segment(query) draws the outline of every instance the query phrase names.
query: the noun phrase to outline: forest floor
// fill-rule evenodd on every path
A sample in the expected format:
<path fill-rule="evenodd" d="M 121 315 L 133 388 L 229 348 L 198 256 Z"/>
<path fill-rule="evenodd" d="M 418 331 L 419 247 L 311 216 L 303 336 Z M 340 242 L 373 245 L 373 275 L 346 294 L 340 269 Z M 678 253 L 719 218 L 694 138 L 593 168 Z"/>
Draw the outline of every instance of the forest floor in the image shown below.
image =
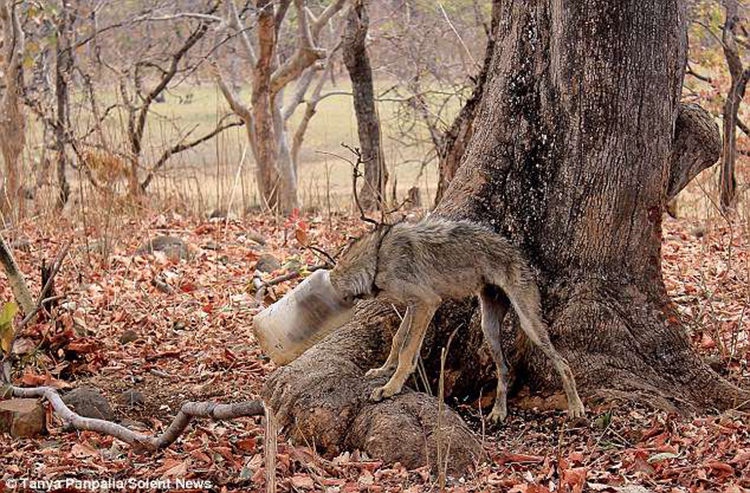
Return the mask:
<path fill-rule="evenodd" d="M 67 241 L 73 242 L 56 283 L 57 293 L 65 295 L 52 318 L 27 327 L 15 343 L 22 362 L 15 381 L 18 385 L 52 385 L 64 390 L 83 385 L 100 389 L 114 407 L 115 419 L 153 434 L 164 428 L 185 400 L 211 400 L 226 403 L 255 398 L 274 366 L 257 346 L 251 327 L 252 316 L 261 310 L 252 288 L 253 268 L 262 253 L 270 253 L 282 263 L 267 279 L 318 261 L 299 241 L 309 242 L 333 252 L 364 227 L 359 221 L 338 217 L 295 217 L 281 221 L 259 215 L 239 221 L 189 219 L 171 214 L 132 220 L 118 227 L 106 258 L 94 231 L 78 232 L 64 221 L 43 226 L 29 222 L 21 228 L 24 241 L 15 240 L 15 254 L 35 293 L 40 292 L 39 268 L 43 259 L 51 260 Z M 738 412 L 686 417 L 613 401 L 590 409 L 587 426 L 570 427 L 561 411 L 519 410 L 511 399 L 509 421 L 499 429 L 484 428 L 476 403 L 457 407 L 483 441 L 491 461 L 464 478 L 448 478 L 449 491 L 505 491 L 516 493 L 615 491 L 618 486 L 643 486 L 623 491 L 695 492 L 708 491 L 735 493 L 750 491 L 750 418 Z M 14 491 L 7 480 L 68 478 L 108 480 L 198 479 L 212 482 L 211 491 L 264 491 L 263 426 L 260 418 L 244 418 L 228 422 L 196 421 L 169 449 L 141 456 L 120 441 L 91 432 L 66 432 L 50 414 L 49 434 L 36 439 L 13 439 L 0 435 L 0 490 Z M 663 269 L 668 292 L 685 317 L 687 331 L 696 348 L 715 369 L 738 384 L 750 385 L 750 240 L 738 227 L 710 226 L 664 218 Z M 437 480 L 425 469 L 409 471 L 396 464 L 382 464 L 355 451 L 333 458 L 321 458 L 309 446 L 288 443 L 282 434 L 279 438 L 277 474 L 280 491 L 437 491 Z M 182 238 L 191 250 L 191 259 L 179 261 L 164 254 L 134 255 L 145 239 L 164 233 Z M 134 406 L 122 402 L 121 393 L 131 388 L 143 393 L 144 403 Z M 274 286 L 266 303 L 282 295 L 299 281 L 294 280 Z M 0 302 L 12 299 L 5 282 L 0 285 Z"/>

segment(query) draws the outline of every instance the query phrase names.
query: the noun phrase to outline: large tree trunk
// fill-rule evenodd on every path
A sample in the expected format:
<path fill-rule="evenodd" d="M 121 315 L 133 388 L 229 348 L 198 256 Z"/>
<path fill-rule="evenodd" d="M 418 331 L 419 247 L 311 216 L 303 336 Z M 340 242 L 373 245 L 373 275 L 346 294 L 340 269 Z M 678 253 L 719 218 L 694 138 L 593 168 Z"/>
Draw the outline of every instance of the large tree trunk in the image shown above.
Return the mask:
<path fill-rule="evenodd" d="M 16 2 L 7 0 L 0 5 L 0 20 L 3 26 L 3 49 L 5 89 L 0 102 L 0 149 L 4 162 L 4 183 L 0 181 L 0 215 L 8 219 L 15 214 L 19 218 L 24 216 L 24 179 L 21 162 L 21 154 L 25 145 L 25 118 L 21 102 L 22 88 L 22 66 L 25 49 L 25 37 L 19 21 Z"/>
<path fill-rule="evenodd" d="M 365 44 L 369 23 L 365 0 L 355 0 L 347 15 L 342 48 L 344 63 L 349 73 L 352 84 L 354 108 L 357 120 L 358 134 L 364 168 L 364 182 L 358 196 L 361 206 L 365 209 L 383 208 L 384 196 L 387 179 L 387 173 L 381 144 L 380 121 L 375 107 L 373 82 L 371 66 Z"/>
<path fill-rule="evenodd" d="M 678 0 L 645 3 L 637 1 L 535 2 L 515 1 L 502 2 L 488 81 L 468 151 L 436 214 L 488 224 L 521 247 L 537 270 L 553 344 L 570 363 L 583 394 L 627 395 L 665 408 L 686 410 L 725 409 L 750 402 L 750 392 L 737 388 L 710 370 L 693 352 L 663 285 L 660 266 L 661 212 L 669 195 L 679 190 L 681 178 L 717 160 L 718 132 L 705 112 L 681 110 L 679 100 L 686 57 L 686 12 Z M 410 393 L 376 404 L 368 403 L 369 388 L 381 382 L 362 381 L 363 371 L 382 362 L 393 330 L 392 310 L 375 302 L 361 307 L 354 320 L 272 375 L 265 390 L 270 402 L 292 434 L 314 442 L 329 453 L 356 447 L 376 456 L 414 466 L 425 463 L 433 452 L 435 423 L 425 416 L 437 403 L 422 393 Z M 461 327 L 446 367 L 446 394 L 459 397 L 495 378 L 483 346 L 474 302 L 448 303 L 438 311 L 422 350 L 430 376 L 435 377 L 439 351 L 454 328 Z M 509 364 L 516 384 L 547 392 L 561 387 L 546 358 L 526 343 L 511 321 L 505 329 Z M 451 458 L 458 469 L 482 455 L 476 443 L 467 439 L 460 450 L 451 449 Z M 417 439 L 401 430 L 420 428 L 424 433 Z M 408 404 L 420 397 L 419 411 Z M 391 428 L 362 425 L 386 422 Z"/>

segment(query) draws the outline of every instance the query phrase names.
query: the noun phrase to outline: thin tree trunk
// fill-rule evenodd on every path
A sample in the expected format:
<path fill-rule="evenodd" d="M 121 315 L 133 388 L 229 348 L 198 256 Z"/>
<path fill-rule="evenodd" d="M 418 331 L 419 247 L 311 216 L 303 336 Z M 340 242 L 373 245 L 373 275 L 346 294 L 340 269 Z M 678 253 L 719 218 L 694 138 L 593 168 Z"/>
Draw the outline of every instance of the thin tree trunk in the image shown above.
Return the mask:
<path fill-rule="evenodd" d="M 253 72 L 252 96 L 251 97 L 253 122 L 253 133 L 255 137 L 255 156 L 257 164 L 257 178 L 263 202 L 262 206 L 274 210 L 279 206 L 279 195 L 280 179 L 277 167 L 278 152 L 273 123 L 273 110 L 270 92 L 270 82 L 273 59 L 275 55 L 276 39 L 276 34 L 273 11 L 271 0 L 258 0 L 256 4 L 259 13 L 257 23 L 259 46 L 259 58 Z"/>
<path fill-rule="evenodd" d="M 25 145 L 25 132 L 26 124 L 22 106 L 23 76 L 22 66 L 25 48 L 25 37 L 19 21 L 16 2 L 12 0 L 5 0 L 0 7 L 0 19 L 3 25 L 3 47 L 5 90 L 0 101 L 0 148 L 5 166 L 5 182 L 0 184 L 0 213 L 8 220 L 14 215 L 21 219 L 24 215 L 24 182 L 20 159 Z"/>
<path fill-rule="evenodd" d="M 342 47 L 344 63 L 349 73 L 352 84 L 354 107 L 357 120 L 358 134 L 364 168 L 364 181 L 358 195 L 361 205 L 365 209 L 383 208 L 384 204 L 385 188 L 388 176 L 381 145 L 380 121 L 375 107 L 372 71 L 365 43 L 368 30 L 369 22 L 365 0 L 354 0 L 347 15 Z"/>
<path fill-rule="evenodd" d="M 277 154 L 277 166 L 279 174 L 280 192 L 280 201 L 282 210 L 288 212 L 299 206 L 297 191 L 297 175 L 290 148 L 288 138 L 288 132 L 285 122 L 281 113 L 281 107 L 284 92 L 282 88 L 273 98 L 273 115 L 274 133 L 276 138 Z"/>
<path fill-rule="evenodd" d="M 73 63 L 72 54 L 70 47 L 70 25 L 72 20 L 71 7 L 67 0 L 63 0 L 56 41 L 55 89 L 57 107 L 55 129 L 55 142 L 58 188 L 57 207 L 61 209 L 65 206 L 70 194 L 70 187 L 67 181 L 66 174 L 67 163 L 66 142 L 69 125 L 68 111 L 69 105 L 69 98 L 68 81 L 71 75 Z"/>
<path fill-rule="evenodd" d="M 695 355 L 663 284 L 660 265 L 661 213 L 671 184 L 696 162 L 709 163 L 717 159 L 715 139 L 702 149 L 684 144 L 717 136 L 705 113 L 698 125 L 680 124 L 679 98 L 686 59 L 686 11 L 679 0 L 645 3 L 636 0 L 575 2 L 563 5 L 550 0 L 531 3 L 518 0 L 505 2 L 500 7 L 497 37 L 486 87 L 467 154 L 435 214 L 487 224 L 521 247 L 537 270 L 552 341 L 570 363 L 583 394 L 608 393 L 646 401 L 664 408 L 687 410 L 724 409 L 749 404 L 750 394 L 719 377 Z M 434 454 L 436 401 L 422 393 L 408 392 L 377 404 L 367 401 L 372 387 L 383 382 L 363 380 L 364 371 L 383 362 L 396 321 L 392 308 L 374 301 L 360 306 L 354 320 L 269 377 L 264 393 L 283 425 L 288 426 L 293 436 L 314 440 L 327 454 L 357 448 L 388 461 L 399 460 L 410 468 L 427 463 Z M 431 381 L 437 381 L 440 349 L 455 328 L 460 327 L 445 369 L 445 396 L 464 397 L 495 379 L 490 359 L 483 348 L 475 304 L 468 301 L 444 304 L 434 318 L 421 352 Z M 504 328 L 508 360 L 516 385 L 543 391 L 559 390 L 561 384 L 544 356 L 528 346 L 511 321 Z M 450 453 L 454 467 L 466 467 L 482 453 L 469 437 Z M 419 398 L 417 409 L 408 404 Z"/>
<path fill-rule="evenodd" d="M 750 75 L 750 68 L 745 69 L 738 51 L 734 30 L 739 22 L 737 1 L 730 0 L 725 2 L 726 12 L 726 18 L 722 36 L 722 45 L 730 74 L 730 88 L 727 94 L 723 110 L 723 142 L 720 175 L 720 204 L 723 210 L 728 210 L 734 207 L 736 191 L 735 165 L 736 157 L 736 130 L 739 108 L 743 98 Z"/>

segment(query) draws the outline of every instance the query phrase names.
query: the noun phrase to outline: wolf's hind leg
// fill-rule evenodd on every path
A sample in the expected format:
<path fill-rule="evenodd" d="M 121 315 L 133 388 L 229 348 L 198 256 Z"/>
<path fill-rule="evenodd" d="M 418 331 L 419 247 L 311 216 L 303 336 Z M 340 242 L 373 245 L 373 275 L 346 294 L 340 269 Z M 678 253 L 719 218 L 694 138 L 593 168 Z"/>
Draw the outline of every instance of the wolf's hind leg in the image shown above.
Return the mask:
<path fill-rule="evenodd" d="M 521 327 L 532 342 L 542 350 L 547 357 L 551 360 L 556 371 L 560 375 L 568 403 L 568 412 L 570 417 L 577 418 L 585 415 L 585 410 L 577 391 L 574 376 L 567 362 L 556 350 L 550 340 L 546 325 L 541 317 L 540 299 L 538 290 L 535 284 L 531 283 L 520 284 L 505 289 L 519 317 Z"/>
<path fill-rule="evenodd" d="M 489 345 L 492 356 L 496 366 L 498 382 L 495 401 L 491 413 L 487 416 L 491 422 L 496 423 L 504 421 L 507 415 L 507 377 L 508 371 L 502 350 L 500 332 L 502 322 L 509 307 L 509 301 L 505 295 L 493 286 L 485 286 L 480 293 L 479 297 L 481 310 L 481 323 L 483 334 Z"/>
<path fill-rule="evenodd" d="M 390 352 L 386 361 L 381 367 L 368 370 L 366 374 L 367 378 L 375 378 L 383 376 L 391 376 L 396 369 L 398 364 L 399 353 L 410 329 L 412 314 L 411 306 L 407 308 L 400 325 L 393 337 Z"/>

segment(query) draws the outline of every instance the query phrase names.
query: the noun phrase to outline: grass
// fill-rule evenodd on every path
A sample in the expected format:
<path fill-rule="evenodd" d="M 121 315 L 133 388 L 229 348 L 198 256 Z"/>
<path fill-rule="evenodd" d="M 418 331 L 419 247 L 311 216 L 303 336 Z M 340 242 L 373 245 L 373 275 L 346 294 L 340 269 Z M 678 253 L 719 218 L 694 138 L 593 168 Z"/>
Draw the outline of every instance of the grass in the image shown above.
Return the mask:
<path fill-rule="evenodd" d="M 193 149 L 173 156 L 151 184 L 150 192 L 158 197 L 178 197 L 182 200 L 191 200 L 200 212 L 226 207 L 230 204 L 238 212 L 258 203 L 255 179 L 255 165 L 249 147 L 244 127 L 236 127 Z M 358 147 L 357 128 L 351 96 L 335 95 L 321 101 L 307 131 L 300 155 L 298 186 L 300 198 L 304 205 L 347 210 L 351 205 L 352 166 L 338 156 L 352 157 L 342 144 Z M 167 146 L 177 142 L 189 131 L 188 141 L 213 129 L 219 119 L 228 112 L 228 107 L 218 89 L 211 82 L 198 85 L 184 85 L 167 93 L 165 102 L 153 104 L 147 125 L 143 149 L 143 166 L 147 168 L 154 162 Z M 422 167 L 421 160 L 430 150 L 425 126 L 419 124 L 413 126 L 411 134 L 425 142 L 416 146 L 406 146 L 398 141 L 398 102 L 383 102 L 378 104 L 383 132 L 383 148 L 390 175 L 389 196 L 394 179 L 397 183 L 397 193 L 400 200 L 411 186 L 420 186 L 425 201 L 429 201 L 434 194 L 437 181 L 436 162 Z M 104 139 L 107 145 L 124 151 L 127 128 L 124 112 L 114 112 L 104 125 Z M 30 121 L 26 162 L 38 161 L 43 142 L 40 122 Z M 91 120 L 91 112 L 85 104 L 74 104 L 72 120 L 79 126 L 78 133 L 84 132 Z M 290 139 L 302 116 L 305 106 L 300 106 L 289 122 Z M 115 91 L 100 95 L 102 108 L 116 101 Z M 76 190 L 77 173 L 69 169 L 69 177 Z M 249 101 L 249 91 L 245 89 L 239 93 L 243 101 Z M 348 80 L 333 89 L 349 91 Z M 73 98 L 80 101 L 80 95 Z"/>

